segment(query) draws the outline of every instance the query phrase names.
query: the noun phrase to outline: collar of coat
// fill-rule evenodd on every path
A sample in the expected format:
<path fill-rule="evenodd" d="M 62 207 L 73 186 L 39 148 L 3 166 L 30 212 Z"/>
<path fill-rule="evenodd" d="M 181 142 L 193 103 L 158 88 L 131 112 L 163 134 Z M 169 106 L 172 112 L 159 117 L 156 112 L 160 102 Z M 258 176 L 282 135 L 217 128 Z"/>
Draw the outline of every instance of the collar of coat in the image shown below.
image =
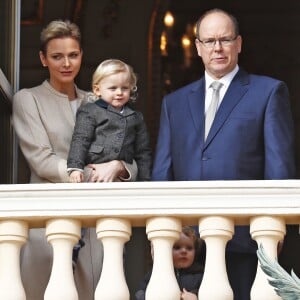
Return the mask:
<path fill-rule="evenodd" d="M 109 105 L 108 104 L 107 102 L 102 99 L 97 99 L 99 100 L 95 101 L 95 104 L 103 108 L 107 109 Z"/>
<path fill-rule="evenodd" d="M 94 102 L 97 105 L 102 108 L 107 109 L 115 113 L 119 113 L 120 115 L 120 112 L 118 111 L 112 106 L 102 99 L 100 98 Z M 125 117 L 127 116 L 135 113 L 135 110 L 131 108 L 127 103 L 123 108 L 123 113 L 121 115 Z"/>

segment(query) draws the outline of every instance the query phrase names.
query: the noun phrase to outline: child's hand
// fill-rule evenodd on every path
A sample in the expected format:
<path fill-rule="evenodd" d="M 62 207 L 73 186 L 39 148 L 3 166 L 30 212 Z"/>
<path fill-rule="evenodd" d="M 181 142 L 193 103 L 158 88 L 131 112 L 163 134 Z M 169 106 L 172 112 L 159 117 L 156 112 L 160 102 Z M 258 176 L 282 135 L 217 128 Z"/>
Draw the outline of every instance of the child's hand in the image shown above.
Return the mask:
<path fill-rule="evenodd" d="M 83 181 L 83 173 L 79 171 L 75 170 L 71 172 L 70 177 L 70 182 L 73 183 L 79 183 Z"/>
<path fill-rule="evenodd" d="M 185 289 L 183 287 L 183 292 L 181 294 L 181 298 L 179 299 L 184 300 L 198 300 L 198 297 L 193 293 L 189 292 Z"/>

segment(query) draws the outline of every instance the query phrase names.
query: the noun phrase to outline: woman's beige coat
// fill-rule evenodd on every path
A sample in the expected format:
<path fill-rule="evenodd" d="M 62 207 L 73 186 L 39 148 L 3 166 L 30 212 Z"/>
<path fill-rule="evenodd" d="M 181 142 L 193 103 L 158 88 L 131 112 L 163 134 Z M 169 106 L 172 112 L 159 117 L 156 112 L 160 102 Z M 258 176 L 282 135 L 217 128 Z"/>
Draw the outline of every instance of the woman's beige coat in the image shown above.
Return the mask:
<path fill-rule="evenodd" d="M 31 173 L 31 183 L 62 182 L 68 182 L 69 180 L 67 172 L 66 161 L 68 154 L 75 122 L 75 117 L 73 112 L 67 95 L 58 92 L 52 88 L 48 81 L 44 81 L 41 85 L 28 89 L 23 89 L 15 94 L 13 101 L 13 122 L 19 141 L 21 149 L 30 167 Z M 76 88 L 79 105 L 85 102 L 85 92 Z"/>

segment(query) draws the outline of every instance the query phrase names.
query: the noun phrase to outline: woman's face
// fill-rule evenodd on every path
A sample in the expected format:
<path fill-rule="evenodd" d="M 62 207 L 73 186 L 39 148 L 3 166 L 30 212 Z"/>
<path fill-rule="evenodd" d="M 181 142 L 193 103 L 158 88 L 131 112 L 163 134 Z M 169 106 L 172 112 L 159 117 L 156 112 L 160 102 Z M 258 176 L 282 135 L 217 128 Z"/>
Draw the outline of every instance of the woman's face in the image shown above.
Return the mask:
<path fill-rule="evenodd" d="M 53 87 L 58 89 L 62 86 L 73 82 L 79 71 L 81 66 L 82 58 L 82 51 L 78 42 L 78 41 L 70 37 L 66 37 L 62 38 L 56 38 L 49 41 L 47 45 L 45 54 L 40 51 L 40 58 L 43 65 L 48 67 L 50 76 L 50 82 Z"/>

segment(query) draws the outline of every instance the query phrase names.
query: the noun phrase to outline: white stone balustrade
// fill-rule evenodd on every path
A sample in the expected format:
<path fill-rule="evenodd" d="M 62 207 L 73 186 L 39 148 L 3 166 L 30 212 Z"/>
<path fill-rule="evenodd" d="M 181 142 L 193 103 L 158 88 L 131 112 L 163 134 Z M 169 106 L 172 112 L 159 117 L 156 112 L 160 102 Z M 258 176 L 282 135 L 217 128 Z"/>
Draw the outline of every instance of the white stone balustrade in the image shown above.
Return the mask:
<path fill-rule="evenodd" d="M 129 240 L 131 233 L 131 227 L 130 222 L 124 219 L 114 218 L 105 218 L 97 221 L 96 232 L 97 230 L 97 237 L 103 242 L 104 258 L 101 276 L 95 292 L 95 300 L 107 299 L 108 300 L 129 300 L 130 296 L 124 275 L 123 262 L 123 256 L 124 244 Z"/>
<path fill-rule="evenodd" d="M 179 238 L 181 230 L 181 223 L 178 219 L 170 218 L 157 217 L 147 220 L 146 229 L 148 237 L 152 244 L 153 250 L 153 268 L 150 280 L 146 290 L 146 300 L 180 300 L 180 290 L 178 286 L 174 271 L 172 255 L 172 248 L 175 241 Z"/>
<path fill-rule="evenodd" d="M 262 244 L 271 258 L 277 258 L 277 243 L 285 235 L 285 224 L 298 224 L 300 213 L 300 182 L 296 180 L 272 181 L 165 182 L 107 183 L 6 185 L 0 185 L 0 300 L 25 300 L 26 296 L 21 283 L 19 261 L 20 249 L 27 239 L 28 228 L 46 227 L 48 241 L 53 247 L 54 257 L 52 273 L 45 295 L 45 300 L 56 299 L 73 300 L 78 298 L 73 281 L 71 263 L 72 248 L 80 236 L 80 225 L 84 227 L 96 227 L 98 238 L 103 242 L 104 252 L 103 271 L 95 293 L 95 299 L 116 300 L 129 300 L 129 292 L 125 282 L 123 266 L 123 245 L 130 238 L 132 226 L 147 226 L 147 234 L 153 244 L 155 253 L 153 275 L 147 291 L 147 300 L 157 300 L 162 288 L 159 278 L 163 278 L 162 282 L 170 284 L 168 298 L 172 300 L 179 299 L 179 291 L 173 276 L 173 268 L 171 251 L 173 242 L 178 237 L 182 225 L 199 225 L 200 234 L 207 244 L 207 258 L 204 277 L 199 293 L 199 299 L 232 300 L 232 293 L 226 276 L 224 252 L 227 241 L 231 238 L 234 225 L 250 225 L 253 239 Z M 267 283 L 266 278 L 258 267 L 257 277 L 251 290 L 252 300 L 269 299 L 278 299 Z M 114 269 L 113 281 L 108 269 Z M 208 290 L 215 292 L 213 296 L 208 294 Z M 109 287 L 111 283 L 119 289 Z M 110 292 L 107 295 L 106 283 Z"/>
<path fill-rule="evenodd" d="M 258 245 L 262 244 L 266 252 L 271 259 L 277 259 L 278 242 L 283 240 L 286 231 L 285 228 L 285 223 L 283 218 L 278 218 L 267 216 L 259 216 L 257 217 L 253 217 L 250 221 L 250 230 L 252 238 L 256 241 Z M 279 300 L 282 298 L 277 295 L 272 287 L 268 283 L 266 274 L 262 271 L 260 267 L 258 266 L 256 277 L 251 290 L 251 300 Z"/>
<path fill-rule="evenodd" d="M 215 300 L 233 300 L 233 293 L 228 280 L 225 261 L 225 248 L 228 241 L 232 238 L 234 231 L 234 222 L 229 218 L 215 216 L 207 217 L 200 219 L 199 226 L 200 237 L 203 238 L 206 244 L 206 256 L 205 271 L 202 283 L 198 295 L 198 299 Z M 211 288 L 217 284 L 218 284 L 218 288 Z"/>
<path fill-rule="evenodd" d="M 26 300 L 25 292 L 21 281 L 20 268 L 20 251 L 21 247 L 26 241 L 28 237 L 28 227 L 26 223 L 22 221 L 14 220 L 2 220 L 0 223 L 0 299 L 11 300 Z"/>
<path fill-rule="evenodd" d="M 79 220 L 65 219 L 53 219 L 46 222 L 46 234 L 48 242 L 52 245 L 53 251 L 53 264 L 50 279 L 44 295 L 44 300 L 77 300 L 78 296 L 74 280 L 72 268 L 72 250 L 74 246 L 79 240 L 81 232 L 81 224 Z"/>

